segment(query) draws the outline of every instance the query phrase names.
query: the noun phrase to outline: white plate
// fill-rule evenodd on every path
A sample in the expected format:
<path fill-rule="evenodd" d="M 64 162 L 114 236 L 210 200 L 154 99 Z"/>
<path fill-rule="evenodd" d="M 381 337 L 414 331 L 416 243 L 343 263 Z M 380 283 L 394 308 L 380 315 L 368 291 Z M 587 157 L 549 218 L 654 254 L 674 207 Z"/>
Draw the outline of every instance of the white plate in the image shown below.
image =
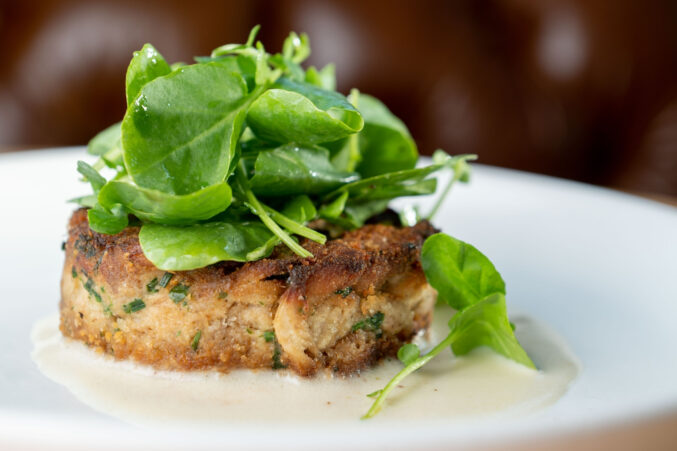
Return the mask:
<path fill-rule="evenodd" d="M 583 370 L 574 386 L 558 403 L 536 414 L 510 420 L 479 420 L 460 422 L 411 422 L 399 424 L 380 421 L 325 425 L 301 424 L 279 428 L 269 424 L 252 424 L 248 427 L 186 428 L 142 430 L 97 413 L 75 399 L 67 390 L 44 377 L 31 360 L 30 328 L 34 321 L 56 311 L 66 221 L 73 207 L 64 200 L 87 192 L 87 187 L 77 182 L 75 161 L 86 156 L 83 148 L 68 148 L 0 155 L 0 292 L 3 296 L 0 317 L 0 347 L 3 359 L 0 368 L 0 449 L 8 445 L 67 448 L 177 448 L 190 445 L 191 449 L 285 447 L 317 449 L 419 448 L 533 437 L 600 426 L 677 409 L 677 209 L 592 186 L 513 171 L 476 165 L 472 185 L 456 187 L 435 222 L 444 231 L 472 243 L 491 257 L 507 281 L 509 306 L 545 322 L 563 336 L 583 363 Z"/>

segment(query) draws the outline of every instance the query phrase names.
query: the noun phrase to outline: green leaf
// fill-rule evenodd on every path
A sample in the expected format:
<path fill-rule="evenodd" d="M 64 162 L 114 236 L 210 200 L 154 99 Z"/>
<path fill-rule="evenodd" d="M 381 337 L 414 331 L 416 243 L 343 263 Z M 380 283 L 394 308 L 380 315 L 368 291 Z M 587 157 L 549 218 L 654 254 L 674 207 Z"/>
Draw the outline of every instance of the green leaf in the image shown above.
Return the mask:
<path fill-rule="evenodd" d="M 460 310 L 496 293 L 505 294 L 505 284 L 501 276 L 489 259 L 473 246 L 445 234 L 440 233 L 427 238 L 423 246 L 421 254 L 421 262 L 426 277 L 431 286 L 438 291 L 439 298 L 455 309 Z"/>
<path fill-rule="evenodd" d="M 287 202 L 281 212 L 285 216 L 294 221 L 304 224 L 314 219 L 317 215 L 317 211 L 313 203 L 307 195 L 299 195 Z"/>
<path fill-rule="evenodd" d="M 455 314 L 449 322 L 452 339 L 451 347 L 455 355 L 464 355 L 477 348 L 483 346 L 489 347 L 498 353 L 516 362 L 531 368 L 535 368 L 533 363 L 515 337 L 506 312 L 505 297 L 503 293 L 497 292 Z"/>
<path fill-rule="evenodd" d="M 144 85 L 157 78 L 168 74 L 172 71 L 169 65 L 158 51 L 151 45 L 151 44 L 146 43 L 140 51 L 135 51 L 126 73 L 126 89 L 127 105 L 130 105 L 136 98 Z"/>
<path fill-rule="evenodd" d="M 287 145 L 271 150 L 258 152 L 254 168 L 254 175 L 250 181 L 251 188 L 254 193 L 261 196 L 283 196 L 303 194 L 315 195 L 323 194 L 344 184 L 358 179 L 358 174 L 338 171 L 330 164 L 328 151 L 320 148 L 309 149 L 293 145 Z"/>
<path fill-rule="evenodd" d="M 110 210 L 105 208 L 98 204 L 96 204 L 87 211 L 89 225 L 91 229 L 99 233 L 112 235 L 121 232 L 128 224 L 128 215 L 124 207 L 118 204 L 112 206 Z"/>
<path fill-rule="evenodd" d="M 130 175 L 138 186 L 176 194 L 187 194 L 223 181 L 228 173 L 242 129 L 246 108 L 256 94 L 247 95 L 247 87 L 243 79 L 218 63 L 208 63 L 183 67 L 168 75 L 156 79 L 145 85 L 135 102 L 129 106 L 122 125 L 122 139 L 124 150 L 124 161 Z"/>
<path fill-rule="evenodd" d="M 349 194 L 348 192 L 344 192 L 333 201 L 329 203 L 322 206 L 319 211 L 319 216 L 325 219 L 329 220 L 338 218 L 344 210 Z"/>
<path fill-rule="evenodd" d="M 392 114 L 384 104 L 374 97 L 359 93 L 354 103 L 364 119 L 364 127 L 357 136 L 358 157 L 348 155 L 356 151 L 351 149 L 349 139 L 329 145 L 334 151 L 332 155 L 332 160 L 340 169 L 346 167 L 350 160 L 357 159 L 357 165 L 355 169 L 364 178 L 392 172 L 405 170 L 414 168 L 418 159 L 418 153 L 417 148 L 407 128 L 402 121 Z"/>
<path fill-rule="evenodd" d="M 85 207 L 90 207 L 88 208 L 94 207 L 97 203 L 97 197 L 95 194 L 91 194 L 70 199 L 66 202 L 73 203 Z"/>
<path fill-rule="evenodd" d="M 310 48 L 309 39 L 306 33 L 302 33 L 299 35 L 292 31 L 288 37 L 284 40 L 282 54 L 284 58 L 290 60 L 295 63 L 299 64 L 306 60 L 310 55 L 311 51 Z"/>
<path fill-rule="evenodd" d="M 370 200 L 387 199 L 404 195 L 408 195 L 429 194 L 429 190 L 434 188 L 430 182 L 419 184 L 427 176 L 446 167 L 446 164 L 435 164 L 425 167 L 394 172 L 380 175 L 356 181 L 342 186 L 323 197 L 325 200 L 334 198 L 348 191 L 351 200 L 358 200 L 365 201 Z M 406 188 L 410 185 L 410 189 Z"/>
<path fill-rule="evenodd" d="M 389 200 L 373 200 L 369 201 L 353 201 L 346 203 L 342 215 L 336 219 L 324 218 L 346 229 L 352 229 L 362 227 L 368 219 L 386 210 L 388 206 Z"/>
<path fill-rule="evenodd" d="M 203 267 L 217 262 L 226 260 L 243 262 L 248 260 L 246 255 L 267 244 L 273 234 L 260 221 L 228 221 L 224 220 L 186 226 L 175 226 L 155 224 L 146 224 L 142 226 L 139 235 L 139 241 L 146 257 L 157 267 L 164 270 L 188 270 Z"/>
<path fill-rule="evenodd" d="M 314 66 L 311 66 L 306 70 L 305 77 L 306 82 L 323 89 L 330 91 L 336 91 L 336 85 L 335 68 L 334 64 L 328 64 L 318 71 Z"/>
<path fill-rule="evenodd" d="M 116 204 L 122 204 L 130 212 L 142 220 L 166 224 L 186 224 L 208 219 L 225 210 L 230 204 L 232 195 L 230 186 L 224 182 L 218 183 L 189 194 L 181 195 L 170 194 L 160 191 L 139 187 L 129 181 L 113 181 L 108 182 L 99 193 L 98 200 L 101 205 L 108 208 Z"/>
<path fill-rule="evenodd" d="M 77 161 L 77 170 L 91 185 L 94 192 L 97 194 L 106 183 L 106 179 L 99 174 L 98 171 L 88 164 L 83 161 Z"/>
<path fill-rule="evenodd" d="M 117 122 L 100 132 L 93 138 L 89 142 L 87 148 L 88 153 L 92 155 L 102 156 L 114 149 L 119 148 L 121 149 L 121 123 Z"/>
<path fill-rule="evenodd" d="M 361 158 L 356 170 L 365 178 L 386 173 L 414 168 L 418 159 L 418 152 L 415 144 L 405 124 L 394 115 L 390 111 L 382 102 L 372 96 L 361 94 L 359 98 L 359 105 L 358 109 L 363 116 L 365 124 L 363 129 L 359 134 L 359 143 Z"/>
<path fill-rule="evenodd" d="M 199 63 L 203 63 L 216 62 L 231 72 L 239 74 L 245 80 L 249 92 L 253 91 L 256 85 L 256 60 L 252 56 L 239 54 L 241 55 L 228 55 L 212 57 L 195 57 L 195 60 Z"/>
<path fill-rule="evenodd" d="M 363 126 L 363 120 L 359 112 L 339 93 L 325 90 L 309 84 L 281 78 L 275 85 L 260 96 L 251 106 L 247 118 L 248 125 L 259 138 L 273 142 L 287 143 L 292 142 L 310 145 L 322 142 L 331 142 L 360 131 Z"/>
<path fill-rule="evenodd" d="M 399 360 L 405 365 L 409 365 L 420 356 L 420 350 L 417 345 L 412 343 L 408 343 L 399 348 L 397 355 Z"/>

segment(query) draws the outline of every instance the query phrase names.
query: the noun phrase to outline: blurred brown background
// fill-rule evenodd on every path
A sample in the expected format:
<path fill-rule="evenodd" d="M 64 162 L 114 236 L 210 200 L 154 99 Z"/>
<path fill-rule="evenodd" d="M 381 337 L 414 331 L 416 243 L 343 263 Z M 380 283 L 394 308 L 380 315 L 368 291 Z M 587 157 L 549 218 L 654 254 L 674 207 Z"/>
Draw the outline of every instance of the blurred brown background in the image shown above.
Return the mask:
<path fill-rule="evenodd" d="M 243 42 L 253 24 L 262 24 L 260 37 L 269 50 L 277 51 L 289 30 L 305 31 L 310 35 L 313 52 L 309 64 L 336 63 L 340 91 L 347 92 L 352 86 L 381 98 L 408 124 L 424 155 L 440 147 L 452 153 L 479 153 L 481 162 L 545 173 L 645 193 L 677 194 L 677 1 L 504 0 L 415 1 L 277 1 L 219 2 L 202 0 L 182 1 L 42 1 L 0 1 L 0 151 L 46 146 L 85 144 L 97 131 L 121 118 L 125 108 L 124 73 L 133 51 L 151 41 L 169 61 L 191 61 L 193 55 L 207 55 L 213 47 L 229 42 Z"/>

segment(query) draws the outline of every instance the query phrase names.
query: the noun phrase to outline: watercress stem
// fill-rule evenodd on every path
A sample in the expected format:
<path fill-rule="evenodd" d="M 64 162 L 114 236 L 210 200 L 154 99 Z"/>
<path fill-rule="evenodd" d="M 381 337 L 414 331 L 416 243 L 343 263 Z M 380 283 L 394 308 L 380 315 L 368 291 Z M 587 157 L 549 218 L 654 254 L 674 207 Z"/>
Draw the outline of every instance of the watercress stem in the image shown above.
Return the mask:
<path fill-rule="evenodd" d="M 431 350 L 431 351 L 415 360 L 405 367 L 391 379 L 389 383 L 382 389 L 377 397 L 368 411 L 361 419 L 368 419 L 373 417 L 379 413 L 388 395 L 400 382 L 410 374 L 420 368 L 446 348 L 449 347 L 454 340 L 455 334 L 451 331 L 448 336 Z"/>
<path fill-rule="evenodd" d="M 428 215 L 426 219 L 430 222 L 434 216 L 437 212 L 441 206 L 444 200 L 450 191 L 452 187 L 459 178 L 459 174 L 455 170 L 452 178 L 448 182 L 443 191 L 436 201 L 434 206 Z"/>
<path fill-rule="evenodd" d="M 270 218 L 262 204 L 258 200 L 248 186 L 248 182 L 245 173 L 246 173 L 241 159 L 235 172 L 236 176 L 248 203 L 252 206 L 254 212 L 269 230 L 291 249 L 296 254 L 303 258 L 312 257 L 313 255 L 296 242 L 292 237 L 279 227 L 277 223 Z"/>
<path fill-rule="evenodd" d="M 318 243 L 323 244 L 326 242 L 326 236 L 323 234 L 307 227 L 291 219 L 271 208 L 267 206 L 263 205 L 264 210 L 268 213 L 273 220 L 290 232 L 297 235 L 302 236 Z"/>

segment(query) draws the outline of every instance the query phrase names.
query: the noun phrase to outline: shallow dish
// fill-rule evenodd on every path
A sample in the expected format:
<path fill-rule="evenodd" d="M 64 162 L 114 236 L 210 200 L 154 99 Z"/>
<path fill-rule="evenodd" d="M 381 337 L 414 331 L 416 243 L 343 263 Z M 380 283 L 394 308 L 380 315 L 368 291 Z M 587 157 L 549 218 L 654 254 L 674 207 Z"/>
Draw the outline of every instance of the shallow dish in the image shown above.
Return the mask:
<path fill-rule="evenodd" d="M 246 426 L 223 424 L 216 428 L 187 424 L 183 427 L 140 429 L 96 412 L 75 399 L 67 390 L 43 376 L 31 360 L 30 328 L 35 321 L 56 311 L 65 224 L 73 207 L 63 201 L 88 191 L 74 178 L 76 160 L 85 156 L 84 148 L 68 148 L 0 155 L 0 188 L 3 220 L 0 227 L 0 269 L 2 276 L 3 310 L 0 319 L 0 343 L 4 358 L 0 371 L 0 448 L 10 445 L 119 449 L 122 445 L 134 450 L 153 446 L 165 449 L 185 446 L 206 449 L 230 447 L 316 449 L 352 449 L 441 446 L 522 439 L 595 427 L 677 410 L 677 361 L 674 350 L 677 337 L 674 279 L 677 272 L 677 209 L 619 193 L 572 182 L 496 168 L 476 166 L 472 184 L 455 188 L 434 223 L 444 231 L 475 245 L 494 260 L 508 284 L 508 306 L 549 325 L 566 340 L 583 365 L 582 372 L 568 393 L 551 408 L 523 417 L 450 422 L 409 420 L 405 423 L 376 420 L 339 423 L 298 423 L 281 427 L 269 422 L 254 422 Z"/>

